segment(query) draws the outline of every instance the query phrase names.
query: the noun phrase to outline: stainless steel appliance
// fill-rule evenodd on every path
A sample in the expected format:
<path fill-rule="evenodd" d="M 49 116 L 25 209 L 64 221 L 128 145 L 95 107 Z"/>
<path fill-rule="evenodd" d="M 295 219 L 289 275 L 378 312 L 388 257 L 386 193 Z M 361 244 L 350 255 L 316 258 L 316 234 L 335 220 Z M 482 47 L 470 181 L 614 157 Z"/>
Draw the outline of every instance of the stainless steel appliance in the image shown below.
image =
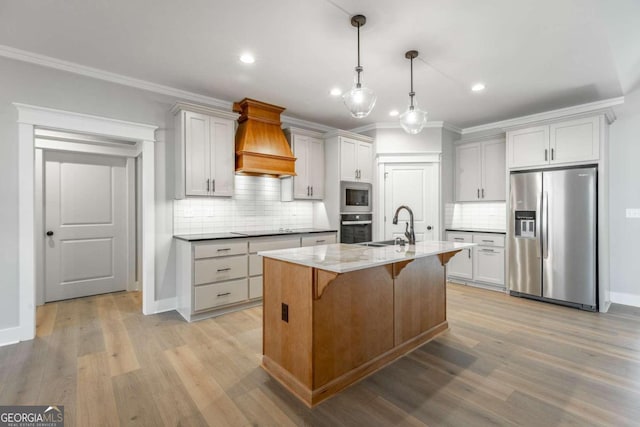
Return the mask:
<path fill-rule="evenodd" d="M 366 213 L 364 214 L 345 214 L 341 215 L 340 239 L 341 243 L 353 243 L 370 242 L 372 239 L 372 213 Z"/>
<path fill-rule="evenodd" d="M 598 306 L 597 293 L 597 166 L 554 170 L 513 172 L 510 177 L 510 210 L 508 231 L 509 247 L 508 257 L 509 261 L 508 283 L 510 294 L 555 302 L 587 310 L 596 311 Z"/>
<path fill-rule="evenodd" d="M 372 185 L 367 183 L 341 181 L 341 214 L 352 213 L 369 213 L 373 211 L 372 198 Z"/>

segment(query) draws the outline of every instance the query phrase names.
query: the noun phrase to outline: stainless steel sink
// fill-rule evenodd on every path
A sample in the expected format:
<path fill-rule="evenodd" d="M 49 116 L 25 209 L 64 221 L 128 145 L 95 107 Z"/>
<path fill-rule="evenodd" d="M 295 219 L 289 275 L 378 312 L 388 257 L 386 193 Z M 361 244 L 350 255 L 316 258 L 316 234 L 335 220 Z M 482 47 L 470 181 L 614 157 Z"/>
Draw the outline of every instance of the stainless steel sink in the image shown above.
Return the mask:
<path fill-rule="evenodd" d="M 394 240 L 387 240 L 383 241 L 369 242 L 359 243 L 359 245 L 373 247 L 379 247 L 392 246 L 397 242 Z"/>

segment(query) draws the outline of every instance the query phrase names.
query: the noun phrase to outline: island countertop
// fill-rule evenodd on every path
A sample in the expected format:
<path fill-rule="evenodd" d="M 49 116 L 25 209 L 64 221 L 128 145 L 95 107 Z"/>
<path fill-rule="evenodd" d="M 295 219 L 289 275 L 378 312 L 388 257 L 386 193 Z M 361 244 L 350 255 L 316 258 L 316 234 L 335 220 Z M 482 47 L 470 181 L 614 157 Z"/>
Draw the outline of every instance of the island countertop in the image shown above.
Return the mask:
<path fill-rule="evenodd" d="M 352 244 L 335 244 L 296 248 L 258 252 L 258 255 L 283 261 L 320 269 L 336 273 L 344 273 L 392 263 L 426 257 L 466 249 L 476 245 L 471 243 L 463 243 L 439 241 L 416 242 L 415 245 L 375 247 Z"/>

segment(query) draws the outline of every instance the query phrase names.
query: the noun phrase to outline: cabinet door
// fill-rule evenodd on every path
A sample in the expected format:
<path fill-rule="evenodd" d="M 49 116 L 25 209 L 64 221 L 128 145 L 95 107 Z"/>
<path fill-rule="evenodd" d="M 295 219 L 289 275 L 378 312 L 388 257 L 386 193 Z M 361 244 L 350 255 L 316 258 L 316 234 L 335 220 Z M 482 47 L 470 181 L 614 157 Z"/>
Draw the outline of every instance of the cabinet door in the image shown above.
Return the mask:
<path fill-rule="evenodd" d="M 473 265 L 472 250 L 471 248 L 465 249 L 455 255 L 446 265 L 447 276 L 467 279 L 471 280 L 473 277 Z M 463 243 L 472 243 L 472 235 L 468 233 L 447 233 L 447 241 Z"/>
<path fill-rule="evenodd" d="M 231 120 L 211 117 L 209 130 L 210 134 L 211 171 L 210 175 L 211 181 L 210 185 L 211 193 L 216 196 L 232 196 L 234 188 L 235 151 L 234 132 L 234 122 Z"/>
<path fill-rule="evenodd" d="M 497 285 L 504 286 L 504 268 L 505 264 L 504 257 L 504 248 L 492 247 L 485 247 L 479 246 L 474 248 L 474 256 L 475 258 L 473 263 L 474 271 L 474 281 L 491 283 Z"/>
<path fill-rule="evenodd" d="M 324 159 L 324 144 L 321 140 L 310 138 L 309 141 L 309 158 L 308 163 L 309 183 L 312 188 L 311 195 L 311 199 L 322 200 L 324 197 L 325 164 Z"/>
<path fill-rule="evenodd" d="M 356 177 L 357 161 L 356 162 L 358 147 L 358 141 L 342 137 L 340 144 L 340 167 L 341 175 L 340 179 L 344 181 L 356 181 Z"/>
<path fill-rule="evenodd" d="M 185 134 L 185 183 L 186 187 L 185 191 L 187 196 L 205 196 L 209 195 L 207 182 L 210 178 L 210 149 L 209 116 L 191 112 L 184 112 Z"/>
<path fill-rule="evenodd" d="M 482 185 L 481 178 L 481 168 L 480 145 L 479 143 L 457 146 L 455 155 L 456 163 L 456 172 L 455 176 L 456 192 L 456 201 L 476 201 L 480 199 L 480 193 Z"/>
<path fill-rule="evenodd" d="M 357 151 L 357 167 L 359 175 L 358 176 L 358 181 L 366 182 L 371 183 L 373 180 L 372 173 L 373 153 L 373 149 L 372 144 L 364 142 L 358 142 Z"/>
<path fill-rule="evenodd" d="M 549 125 L 530 128 L 513 131 L 507 134 L 508 144 L 508 149 L 507 166 L 510 168 L 545 165 L 549 163 Z"/>
<path fill-rule="evenodd" d="M 559 163 L 573 162 L 596 161 L 599 159 L 600 142 L 600 134 L 599 117 L 591 117 L 560 123 L 550 125 L 550 140 L 551 154 L 550 159 L 552 164 Z"/>
<path fill-rule="evenodd" d="M 482 180 L 481 197 L 483 201 L 506 201 L 506 172 L 505 168 L 506 152 L 505 140 L 498 141 L 488 141 L 482 143 Z"/>
<path fill-rule="evenodd" d="M 293 197 L 296 199 L 306 199 L 310 198 L 309 166 L 310 158 L 310 142 L 308 137 L 297 135 L 292 136 L 294 156 L 296 157 L 295 167 L 296 175 L 293 179 L 294 187 L 294 192 Z"/>

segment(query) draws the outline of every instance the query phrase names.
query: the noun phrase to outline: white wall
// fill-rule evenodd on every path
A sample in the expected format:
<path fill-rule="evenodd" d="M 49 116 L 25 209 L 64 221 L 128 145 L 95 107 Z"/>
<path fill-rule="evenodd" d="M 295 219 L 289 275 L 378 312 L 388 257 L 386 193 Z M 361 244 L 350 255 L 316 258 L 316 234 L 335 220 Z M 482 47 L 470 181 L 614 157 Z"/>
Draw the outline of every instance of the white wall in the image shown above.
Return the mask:
<path fill-rule="evenodd" d="M 640 250 L 637 245 L 640 240 L 640 219 L 630 219 L 625 217 L 625 209 L 630 208 L 640 208 L 640 87 L 625 96 L 625 104 L 615 109 L 618 119 L 610 126 L 610 198 L 609 202 L 610 210 L 610 246 L 611 296 L 612 302 L 630 305 L 640 306 Z"/>
<path fill-rule="evenodd" d="M 375 144 L 376 154 L 397 153 L 410 153 L 441 152 L 442 146 L 442 128 L 426 128 L 416 135 L 407 134 L 403 129 L 399 128 L 393 129 L 377 129 L 372 132 L 367 132 L 366 134 L 375 138 Z"/>
<path fill-rule="evenodd" d="M 17 110 L 11 103 L 17 102 L 155 125 L 167 131 L 167 140 L 171 141 L 173 123 L 169 118 L 169 111 L 176 99 L 171 97 L 148 92 L 0 57 L 0 142 L 0 331 L 18 325 L 18 261 L 17 257 L 18 241 L 18 182 L 18 139 Z M 165 142 L 161 141 L 156 144 L 156 248 L 156 294 L 161 298 L 175 296 L 175 274 L 172 252 L 172 177 L 167 175 L 171 170 L 172 155 Z"/>

